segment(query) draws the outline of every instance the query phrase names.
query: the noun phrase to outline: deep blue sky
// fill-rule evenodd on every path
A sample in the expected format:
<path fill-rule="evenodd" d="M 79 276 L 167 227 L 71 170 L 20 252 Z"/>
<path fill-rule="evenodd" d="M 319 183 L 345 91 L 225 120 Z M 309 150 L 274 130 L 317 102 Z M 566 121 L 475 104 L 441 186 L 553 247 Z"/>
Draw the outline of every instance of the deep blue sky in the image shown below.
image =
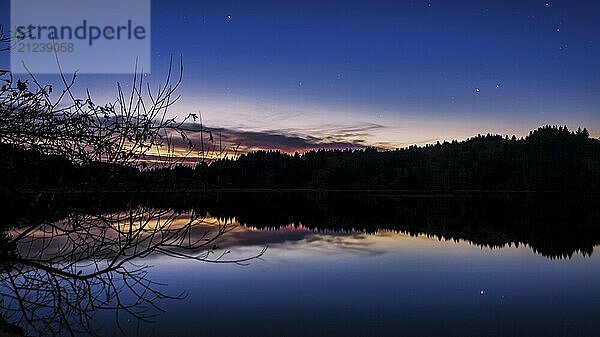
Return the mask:
<path fill-rule="evenodd" d="M 153 0 L 152 11 L 153 78 L 159 78 L 166 67 L 170 55 L 183 55 L 186 68 L 182 102 L 173 110 L 181 113 L 200 110 L 209 124 L 229 128 L 292 135 L 307 139 L 311 136 L 329 141 L 403 144 L 428 142 L 439 139 L 463 138 L 482 132 L 523 133 L 542 124 L 566 124 L 572 127 L 587 126 L 595 137 L 600 136 L 600 4 L 593 1 L 347 1 L 337 3 L 325 1 L 213 1 Z M 104 91 L 122 76 L 82 76 L 83 85 Z"/>

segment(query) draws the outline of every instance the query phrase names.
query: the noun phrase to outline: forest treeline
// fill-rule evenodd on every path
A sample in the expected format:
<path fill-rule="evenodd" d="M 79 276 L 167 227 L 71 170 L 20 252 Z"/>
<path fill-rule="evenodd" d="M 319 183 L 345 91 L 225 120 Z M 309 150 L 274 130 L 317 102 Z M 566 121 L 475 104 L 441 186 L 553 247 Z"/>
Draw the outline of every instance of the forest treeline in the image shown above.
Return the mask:
<path fill-rule="evenodd" d="M 337 189 L 453 190 L 528 190 L 549 191 L 553 190 L 600 191 L 600 140 L 591 138 L 586 128 L 571 132 L 567 127 L 545 126 L 522 138 L 493 135 L 479 135 L 464 141 L 453 141 L 420 147 L 416 146 L 390 151 L 379 151 L 373 148 L 358 150 L 327 150 L 311 151 L 304 154 L 287 154 L 276 151 L 258 151 L 242 155 L 236 159 L 222 159 L 209 163 L 199 163 L 195 167 L 187 166 L 145 170 L 130 166 L 94 162 L 82 165 L 72 163 L 63 156 L 50 156 L 0 143 L 1 182 L 4 189 L 115 189 L 122 188 L 153 189 L 204 188 Z"/>

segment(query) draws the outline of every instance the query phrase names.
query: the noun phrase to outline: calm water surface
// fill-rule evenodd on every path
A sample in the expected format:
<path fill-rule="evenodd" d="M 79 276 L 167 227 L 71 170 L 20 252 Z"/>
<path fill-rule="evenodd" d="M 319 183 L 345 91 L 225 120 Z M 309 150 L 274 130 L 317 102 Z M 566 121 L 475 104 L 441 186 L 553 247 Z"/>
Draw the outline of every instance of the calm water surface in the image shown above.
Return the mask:
<path fill-rule="evenodd" d="M 191 210 L 203 217 L 195 232 L 213 229 L 225 222 L 235 226 L 218 240 L 219 251 L 229 251 L 228 258 L 251 257 L 268 247 L 264 255 L 244 265 L 206 263 L 153 253 L 136 263 L 149 267 L 147 278 L 165 293 L 174 295 L 186 293 L 183 299 L 159 299 L 154 303 L 163 311 L 146 323 L 120 315 L 121 328 L 126 335 L 153 336 L 600 336 L 600 257 L 594 251 L 600 242 L 598 198 L 588 198 L 584 201 L 557 195 L 542 200 L 537 196 L 470 197 L 466 198 L 417 196 L 400 197 L 256 196 L 216 198 L 214 203 L 175 202 L 154 202 L 151 207 L 168 209 L 165 214 L 176 214 L 174 225 L 187 223 Z M 94 311 L 92 324 L 100 335 L 122 335 L 115 323 L 115 312 L 110 310 Z M 19 245 L 19 251 L 42 251 L 50 256 L 64 245 L 60 237 L 50 245 L 41 245 L 44 230 L 41 226 L 33 235 L 38 239 Z M 121 205 L 94 206 L 94 212 L 119 214 L 117 228 L 127 222 L 129 212 L 114 213 Z M 3 292 L 12 287 L 7 276 L 20 266 L 8 267 L 3 275 Z M 63 214 L 86 214 L 90 209 L 67 209 Z M 9 322 L 19 325 L 19 311 Z M 35 285 L 36 273 L 26 286 Z M 88 224 L 97 231 L 93 221 L 88 220 Z M 133 294 L 123 291 L 124 299 Z M 127 207 L 138 207 L 128 201 Z"/>
<path fill-rule="evenodd" d="M 163 258 L 152 261 L 154 279 L 167 283 L 171 290 L 189 292 L 185 300 L 167 302 L 162 306 L 166 311 L 152 328 L 157 335 L 170 336 L 333 336 L 591 336 L 600 335 L 600 260 L 595 254 L 588 258 L 578 254 L 569 259 L 552 260 L 534 253 L 527 247 L 510 247 L 492 250 L 475 246 L 463 241 L 440 241 L 422 236 L 414 237 L 388 232 L 370 235 L 360 233 L 324 234 L 301 229 L 286 228 L 278 231 L 251 232 L 263 237 L 270 247 L 261 260 L 253 261 L 249 266 L 199 264 L 192 261 L 175 261 Z M 249 256 L 263 247 L 239 243 L 230 249 L 237 254 Z"/>

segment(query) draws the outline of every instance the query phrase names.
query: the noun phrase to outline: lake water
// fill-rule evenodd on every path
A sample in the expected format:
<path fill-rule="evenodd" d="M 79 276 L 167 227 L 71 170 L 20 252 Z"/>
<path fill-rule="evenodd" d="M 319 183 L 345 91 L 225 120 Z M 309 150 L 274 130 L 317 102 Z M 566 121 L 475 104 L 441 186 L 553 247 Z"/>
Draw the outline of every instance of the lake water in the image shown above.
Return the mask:
<path fill-rule="evenodd" d="M 367 196 L 363 195 L 317 196 L 239 196 L 218 199 L 207 208 L 196 226 L 203 231 L 227 223 L 231 230 L 220 237 L 215 252 L 229 252 L 224 259 L 251 257 L 268 247 L 262 256 L 242 264 L 207 263 L 154 252 L 135 263 L 150 267 L 146 278 L 160 283 L 155 286 L 167 294 L 187 294 L 180 299 L 157 299 L 154 303 L 160 309 L 150 322 L 142 323 L 121 311 L 119 321 L 126 335 L 188 336 L 600 336 L 600 258 L 593 252 L 598 243 L 598 216 L 594 198 L 571 201 L 563 196 L 536 197 L 526 196 Z M 102 334 L 118 335 L 114 310 L 98 310 L 93 313 L 93 328 Z M 186 223 L 190 210 L 176 213 L 175 222 Z M 122 290 L 124 299 L 136 298 L 132 293 Z"/>
<path fill-rule="evenodd" d="M 189 297 L 183 301 L 167 303 L 164 308 L 168 311 L 158 319 L 157 334 L 172 336 L 216 335 L 229 336 L 505 336 L 600 336 L 600 261 L 595 255 L 590 258 L 577 256 L 569 260 L 550 260 L 533 253 L 526 247 L 490 250 L 477 247 L 464 242 L 441 242 L 423 237 L 411 237 L 388 233 L 373 235 L 331 235 L 309 234 L 301 239 L 291 231 L 290 241 L 271 244 L 262 261 L 254 261 L 248 266 L 199 265 L 189 261 L 175 263 L 161 258 L 154 262 L 156 278 L 168 283 L 173 289 L 189 291 Z M 258 250 L 258 246 L 236 248 L 248 254 Z"/>

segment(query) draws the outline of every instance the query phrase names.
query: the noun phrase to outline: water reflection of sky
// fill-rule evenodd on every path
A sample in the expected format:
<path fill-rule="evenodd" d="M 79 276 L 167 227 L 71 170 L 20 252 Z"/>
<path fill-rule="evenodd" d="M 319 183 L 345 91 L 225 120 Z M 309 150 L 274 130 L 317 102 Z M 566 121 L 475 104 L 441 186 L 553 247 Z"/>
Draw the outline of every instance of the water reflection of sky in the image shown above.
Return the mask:
<path fill-rule="evenodd" d="M 466 242 L 453 242 L 388 232 L 371 235 L 356 233 L 320 233 L 301 228 L 288 227 L 277 231 L 264 231 L 240 227 L 228 234 L 223 243 L 236 256 L 256 254 L 266 243 L 270 247 L 261 260 L 255 260 L 249 266 L 204 264 L 195 262 L 162 258 L 153 259 L 152 277 L 168 284 L 169 292 L 188 291 L 188 297 L 181 301 L 168 301 L 160 304 L 165 311 L 153 326 L 156 336 L 291 336 L 295 335 L 326 336 L 399 336 L 534 336 L 583 336 L 600 335 L 597 313 L 600 308 L 600 264 L 597 254 L 590 257 L 576 256 L 567 260 L 551 260 L 536 254 L 526 247 L 508 247 L 492 250 L 471 245 Z"/>

